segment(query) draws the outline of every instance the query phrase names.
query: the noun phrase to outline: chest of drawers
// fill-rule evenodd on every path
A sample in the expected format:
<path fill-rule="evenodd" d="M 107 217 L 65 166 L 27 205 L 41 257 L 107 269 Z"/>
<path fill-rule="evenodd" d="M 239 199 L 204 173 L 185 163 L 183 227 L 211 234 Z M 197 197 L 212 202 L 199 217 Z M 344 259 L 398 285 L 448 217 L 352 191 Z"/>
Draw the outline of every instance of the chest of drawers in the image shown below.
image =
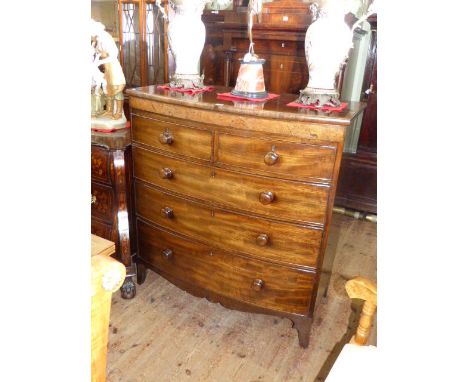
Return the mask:
<path fill-rule="evenodd" d="M 131 173 L 132 167 L 130 129 L 124 129 L 109 133 L 91 132 L 91 233 L 114 242 L 116 247 L 115 257 L 127 267 L 127 276 L 121 289 L 122 298 L 134 298 L 136 291 L 132 277 L 134 274 L 132 260 L 132 255 L 135 251 L 135 243 L 130 239 L 133 235 L 131 186 Z"/>
<path fill-rule="evenodd" d="M 364 109 L 362 104 L 352 104 L 343 112 L 330 114 L 286 107 L 297 96 L 287 95 L 251 108 L 216 99 L 216 93 L 229 90 L 218 86 L 214 92 L 191 96 L 168 92 L 151 86 L 127 91 L 130 96 L 137 247 L 137 281 L 143 283 L 148 269 L 155 271 L 179 287 L 195 295 L 220 303 L 229 308 L 287 317 L 293 321 L 297 329 L 301 346 L 308 347 L 311 324 L 317 295 L 326 289 L 333 255 L 324 258 L 346 127 Z"/>

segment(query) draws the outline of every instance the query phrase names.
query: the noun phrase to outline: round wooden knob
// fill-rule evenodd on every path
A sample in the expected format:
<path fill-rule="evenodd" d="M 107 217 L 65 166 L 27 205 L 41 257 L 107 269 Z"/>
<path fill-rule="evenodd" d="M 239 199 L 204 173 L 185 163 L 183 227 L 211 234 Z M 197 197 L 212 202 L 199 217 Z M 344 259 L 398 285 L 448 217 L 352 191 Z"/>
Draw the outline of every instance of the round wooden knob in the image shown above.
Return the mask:
<path fill-rule="evenodd" d="M 264 160 L 265 164 L 270 166 L 276 164 L 279 159 L 279 155 L 276 153 L 272 151 L 270 152 L 269 152 L 265 155 Z"/>
<path fill-rule="evenodd" d="M 263 280 L 259 279 L 255 279 L 252 284 L 252 288 L 257 291 L 259 291 L 263 288 L 264 284 Z"/>
<path fill-rule="evenodd" d="M 173 209 L 169 207 L 165 207 L 161 209 L 161 214 L 162 216 L 170 219 L 174 217 Z"/>
<path fill-rule="evenodd" d="M 162 251 L 162 256 L 167 259 L 171 258 L 173 255 L 173 251 L 171 249 L 167 248 Z"/>
<path fill-rule="evenodd" d="M 166 179 L 172 179 L 173 177 L 173 171 L 169 168 L 164 168 L 160 170 L 160 174 L 161 178 Z"/>
<path fill-rule="evenodd" d="M 269 236 L 267 234 L 261 233 L 263 234 L 258 235 L 256 239 L 256 241 L 257 245 L 262 246 L 266 246 L 269 242 Z"/>
<path fill-rule="evenodd" d="M 262 204 L 269 204 L 273 202 L 275 198 L 273 192 L 269 191 L 264 191 L 266 192 L 261 192 L 259 196 L 259 199 Z"/>
<path fill-rule="evenodd" d="M 162 144 L 166 144 L 171 145 L 173 142 L 173 138 L 172 134 L 168 131 L 165 132 L 160 134 L 159 139 L 159 140 Z"/>

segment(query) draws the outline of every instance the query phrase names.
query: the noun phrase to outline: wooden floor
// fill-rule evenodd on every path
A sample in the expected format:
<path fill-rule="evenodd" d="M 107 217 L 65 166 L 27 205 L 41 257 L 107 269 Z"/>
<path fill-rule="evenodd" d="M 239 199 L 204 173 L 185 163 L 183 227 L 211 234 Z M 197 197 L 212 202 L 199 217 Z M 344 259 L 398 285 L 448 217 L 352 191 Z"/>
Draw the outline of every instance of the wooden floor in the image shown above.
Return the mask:
<path fill-rule="evenodd" d="M 327 251 L 337 251 L 328 296 L 317 301 L 319 305 L 312 328 L 309 349 L 301 349 L 298 344 L 297 333 L 290 320 L 263 315 L 233 311 L 183 292 L 150 270 L 145 283 L 137 288 L 137 296 L 132 300 L 122 300 L 119 293 L 114 294 L 112 301 L 108 359 L 108 382 L 170 382 L 187 381 L 220 382 L 323 381 L 341 348 L 348 341 L 352 328 L 356 325 L 359 308 L 346 297 L 344 286 L 346 280 L 358 275 L 376 280 L 376 244 L 377 224 L 356 220 L 342 215 L 334 214 Z M 375 323 L 369 343 L 376 345 Z"/>

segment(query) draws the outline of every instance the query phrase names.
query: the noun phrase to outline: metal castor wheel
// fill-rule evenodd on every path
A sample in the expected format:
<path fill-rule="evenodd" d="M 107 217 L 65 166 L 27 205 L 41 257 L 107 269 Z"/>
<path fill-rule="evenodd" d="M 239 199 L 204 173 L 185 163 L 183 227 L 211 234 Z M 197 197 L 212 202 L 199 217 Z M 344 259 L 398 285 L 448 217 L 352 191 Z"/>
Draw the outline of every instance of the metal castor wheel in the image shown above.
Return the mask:
<path fill-rule="evenodd" d="M 135 297 L 136 293 L 136 286 L 133 280 L 133 276 L 127 276 L 125 279 L 123 284 L 121 288 L 120 287 L 121 293 L 121 297 L 124 299 L 131 299 Z"/>

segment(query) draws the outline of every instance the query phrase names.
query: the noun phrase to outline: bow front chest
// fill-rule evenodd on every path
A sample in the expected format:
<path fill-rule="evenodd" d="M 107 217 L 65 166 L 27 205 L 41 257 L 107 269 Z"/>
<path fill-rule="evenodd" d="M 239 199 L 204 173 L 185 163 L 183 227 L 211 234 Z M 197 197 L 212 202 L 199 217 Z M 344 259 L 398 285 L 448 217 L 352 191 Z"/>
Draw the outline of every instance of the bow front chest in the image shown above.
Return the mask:
<path fill-rule="evenodd" d="M 149 268 L 184 290 L 234 309 L 276 315 L 291 319 L 298 331 L 301 346 L 308 347 L 311 323 L 317 295 L 326 290 L 333 256 L 324 257 L 346 128 L 363 108 L 361 103 L 352 103 L 343 112 L 329 113 L 286 107 L 298 96 L 286 94 L 265 103 L 222 101 L 215 94 L 229 89 L 218 87 L 212 92 L 193 95 L 170 92 L 150 86 L 126 91 L 130 97 L 137 241 L 137 281 L 142 284 Z"/>

